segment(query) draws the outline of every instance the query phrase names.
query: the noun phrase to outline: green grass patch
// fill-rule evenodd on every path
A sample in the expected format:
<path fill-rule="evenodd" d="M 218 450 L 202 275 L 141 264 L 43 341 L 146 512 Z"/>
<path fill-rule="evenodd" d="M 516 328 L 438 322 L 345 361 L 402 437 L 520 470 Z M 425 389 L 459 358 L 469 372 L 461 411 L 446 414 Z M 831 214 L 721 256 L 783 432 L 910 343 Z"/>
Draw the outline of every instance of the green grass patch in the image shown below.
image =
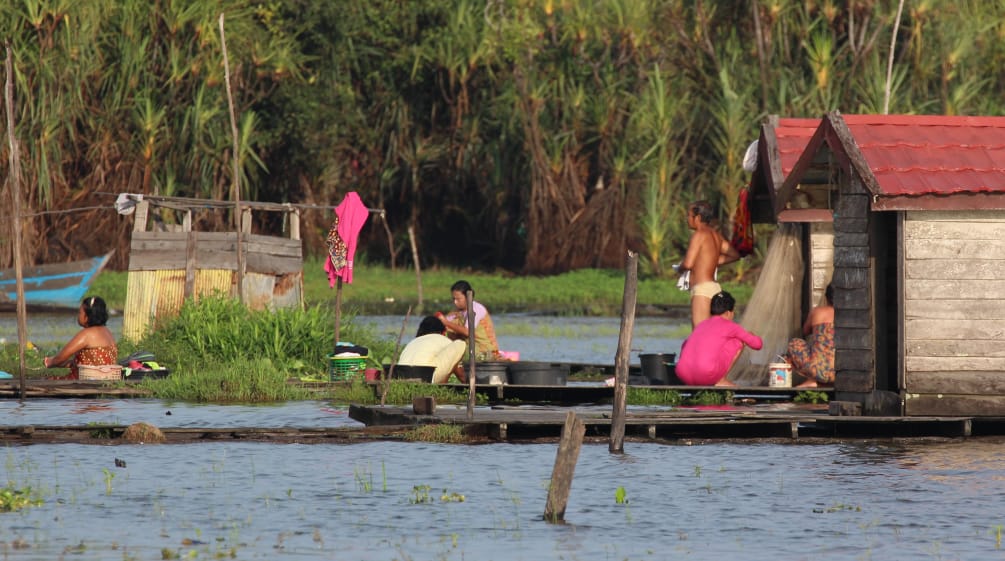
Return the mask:
<path fill-rule="evenodd" d="M 626 401 L 627 405 L 641 405 L 645 406 L 660 405 L 679 405 L 683 402 L 681 395 L 678 391 L 669 389 L 664 390 L 660 390 L 627 386 Z"/>
<path fill-rule="evenodd" d="M 468 399 L 468 391 L 456 389 L 452 386 L 407 381 L 389 380 L 384 404 L 391 405 L 410 405 L 414 398 L 432 396 L 439 404 L 466 404 Z M 380 403 L 380 386 L 373 387 L 362 380 L 357 378 L 348 384 L 334 385 L 329 396 L 334 402 L 342 404 L 350 403 L 364 405 L 368 405 Z M 487 399 L 484 395 L 476 394 L 476 403 L 480 405 L 487 405 Z"/>
<path fill-rule="evenodd" d="M 343 312 L 353 314 L 386 315 L 403 315 L 410 305 L 416 315 L 452 309 L 449 287 L 459 279 L 469 280 L 476 292 L 476 297 L 494 313 L 545 312 L 568 315 L 620 316 L 624 285 L 624 270 L 583 269 L 553 276 L 519 276 L 506 271 L 476 271 L 447 268 L 431 268 L 422 272 L 423 309 L 418 308 L 418 286 L 414 270 L 405 266 L 392 271 L 388 266 L 357 262 L 354 268 L 354 283 L 343 285 Z M 638 307 L 688 307 L 690 294 L 676 288 L 676 279 L 644 278 L 639 279 L 637 290 Z M 330 287 L 320 257 L 306 259 L 304 263 L 304 298 L 307 308 L 318 306 L 331 310 L 334 306 L 336 291 Z M 103 271 L 94 282 L 88 294 L 102 296 L 111 308 L 121 310 L 125 307 L 128 272 L 123 271 Z M 748 301 L 753 288 L 752 284 L 724 282 L 723 288 L 733 294 L 740 306 Z"/>
<path fill-rule="evenodd" d="M 137 349 L 153 352 L 158 362 L 173 371 L 167 378 L 146 380 L 139 383 L 159 398 L 203 402 L 269 402 L 309 398 L 317 395 L 305 388 L 287 383 L 290 378 L 311 378 L 328 380 L 328 361 L 326 357 L 333 347 L 333 311 L 319 307 L 265 311 L 250 311 L 234 299 L 213 297 L 186 302 L 177 317 L 169 320 L 137 344 L 123 342 L 119 354 L 124 356 Z M 342 324 L 342 339 L 369 348 L 371 357 L 393 354 L 393 342 L 380 339 L 371 329 L 354 327 L 351 315 L 345 315 Z"/>
<path fill-rule="evenodd" d="M 149 390 L 154 397 L 167 400 L 216 403 L 250 403 L 279 402 L 314 398 L 315 394 L 308 389 L 288 383 L 288 373 L 274 364 L 268 358 L 252 358 L 240 357 L 228 362 L 214 361 L 206 363 L 198 370 L 183 370 L 161 379 L 142 380 L 138 385 Z"/>

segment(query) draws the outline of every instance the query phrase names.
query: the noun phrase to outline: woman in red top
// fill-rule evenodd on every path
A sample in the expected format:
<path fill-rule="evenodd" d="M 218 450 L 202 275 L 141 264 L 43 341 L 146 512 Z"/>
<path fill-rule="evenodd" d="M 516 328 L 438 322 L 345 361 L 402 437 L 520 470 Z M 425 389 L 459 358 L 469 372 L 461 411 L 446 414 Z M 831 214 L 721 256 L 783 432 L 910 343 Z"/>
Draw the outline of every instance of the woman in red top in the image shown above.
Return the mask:
<path fill-rule="evenodd" d="M 711 316 L 698 324 L 682 346 L 680 359 L 675 367 L 675 373 L 685 385 L 698 386 L 736 386 L 725 377 L 746 344 L 756 351 L 762 348 L 763 342 L 759 336 L 750 333 L 733 321 L 735 300 L 728 292 L 720 291 L 711 300 Z"/>
<path fill-rule="evenodd" d="M 65 379 L 79 379 L 78 365 L 100 366 L 117 364 L 117 348 L 116 341 L 112 333 L 106 326 L 108 316 L 106 304 L 101 297 L 90 297 L 84 299 L 78 311 L 77 322 L 82 328 L 54 357 L 44 357 L 44 363 L 47 368 L 70 367 L 70 373 Z"/>

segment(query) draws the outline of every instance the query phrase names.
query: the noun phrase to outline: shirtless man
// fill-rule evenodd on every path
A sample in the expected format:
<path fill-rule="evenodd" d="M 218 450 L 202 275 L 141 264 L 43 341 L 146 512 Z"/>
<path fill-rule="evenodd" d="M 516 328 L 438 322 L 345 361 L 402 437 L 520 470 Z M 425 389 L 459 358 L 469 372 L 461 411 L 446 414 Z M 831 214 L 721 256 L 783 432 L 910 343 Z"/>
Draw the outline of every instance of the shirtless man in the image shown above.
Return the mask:
<path fill-rule="evenodd" d="M 691 294 L 692 329 L 710 316 L 711 298 L 721 291 L 721 287 L 715 280 L 716 269 L 720 265 L 736 261 L 740 257 L 738 253 L 711 224 L 713 219 L 712 205 L 706 201 L 698 201 L 689 205 L 687 213 L 688 227 L 693 230 L 685 257 L 679 269 L 681 273 L 691 271 L 689 279 Z"/>

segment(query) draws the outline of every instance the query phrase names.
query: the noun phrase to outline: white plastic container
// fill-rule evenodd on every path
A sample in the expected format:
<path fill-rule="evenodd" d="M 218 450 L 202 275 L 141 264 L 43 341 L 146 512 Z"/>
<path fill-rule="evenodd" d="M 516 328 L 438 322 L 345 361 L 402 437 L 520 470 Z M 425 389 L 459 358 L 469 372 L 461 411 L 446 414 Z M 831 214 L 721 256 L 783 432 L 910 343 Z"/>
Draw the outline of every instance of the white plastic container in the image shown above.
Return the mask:
<path fill-rule="evenodd" d="M 792 369 L 791 365 L 785 362 L 769 363 L 769 387 L 792 387 Z"/>

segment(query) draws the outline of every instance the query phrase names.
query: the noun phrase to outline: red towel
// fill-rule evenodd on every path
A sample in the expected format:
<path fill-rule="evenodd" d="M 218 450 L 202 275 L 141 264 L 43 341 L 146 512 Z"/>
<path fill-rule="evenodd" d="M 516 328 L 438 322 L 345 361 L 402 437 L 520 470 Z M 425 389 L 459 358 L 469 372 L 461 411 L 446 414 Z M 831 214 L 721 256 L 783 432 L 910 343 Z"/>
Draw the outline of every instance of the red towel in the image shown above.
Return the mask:
<path fill-rule="evenodd" d="M 332 254 L 325 261 L 325 269 L 332 287 L 336 284 L 336 279 L 340 278 L 346 283 L 352 283 L 353 261 L 358 239 L 358 235 L 369 215 L 369 211 L 356 192 L 349 192 L 335 209 L 336 217 L 333 226 L 335 237 L 330 234 L 329 238 L 337 238 L 342 241 L 330 240 L 330 250 Z M 344 244 L 344 260 L 340 258 L 343 253 L 339 247 L 339 243 Z M 335 257 L 341 267 L 337 267 L 332 257 Z"/>
<path fill-rule="evenodd" d="M 749 197 L 750 187 L 749 184 L 739 191 L 738 204 L 733 219 L 733 235 L 730 243 L 737 251 L 742 258 L 753 253 L 754 247 L 754 236 L 752 220 L 749 205 Z"/>

